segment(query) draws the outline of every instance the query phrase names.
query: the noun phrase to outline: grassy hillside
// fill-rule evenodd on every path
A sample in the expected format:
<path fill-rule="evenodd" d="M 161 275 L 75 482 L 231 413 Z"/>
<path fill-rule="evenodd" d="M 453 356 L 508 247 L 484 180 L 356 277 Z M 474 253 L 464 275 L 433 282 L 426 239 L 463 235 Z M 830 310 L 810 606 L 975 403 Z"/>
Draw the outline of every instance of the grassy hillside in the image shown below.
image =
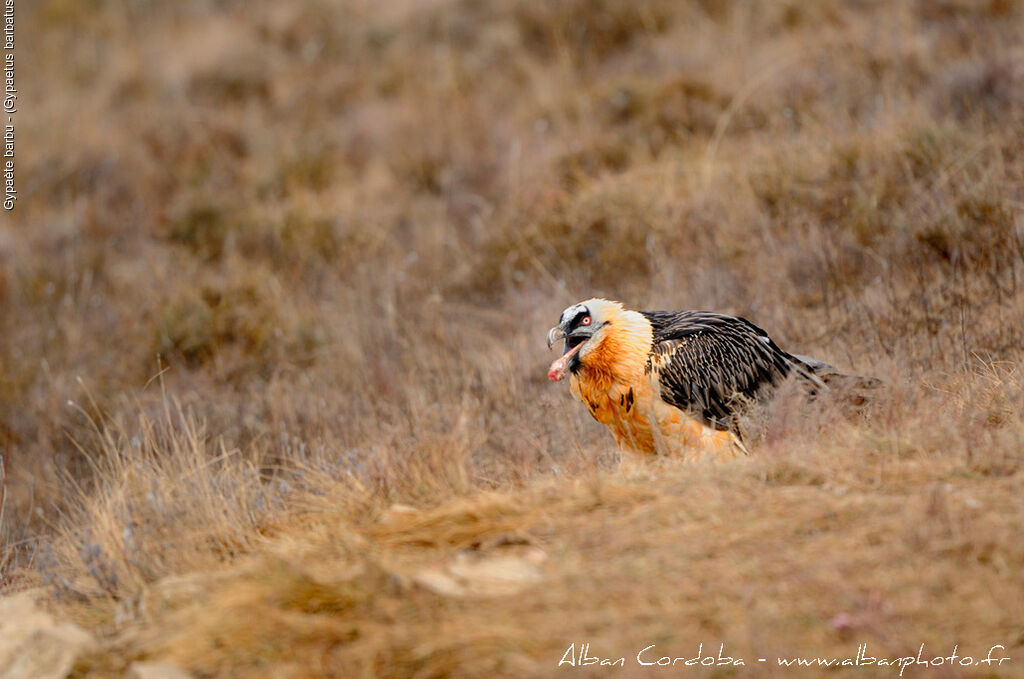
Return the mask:
<path fill-rule="evenodd" d="M 0 221 L 0 429 L 7 452 L 6 499 L 0 518 L 0 587 L 8 593 L 43 586 L 45 606 L 94 633 L 99 644 L 75 664 L 73 677 L 120 677 L 133 660 L 171 660 L 197 677 L 552 677 L 571 642 L 627 666 L 575 668 L 577 676 L 650 676 L 634 659 L 643 647 L 692 658 L 700 644 L 744 658 L 854 654 L 863 642 L 876 657 L 952 651 L 981 656 L 998 643 L 1013 660 L 1001 667 L 944 667 L 945 676 L 1018 677 L 1024 662 L 1024 191 L 1024 4 L 1013 0 L 916 2 L 401 0 L 279 3 L 43 0 L 19 4 L 18 205 Z M 704 308 L 743 315 L 768 330 L 781 346 L 887 382 L 879 398 L 860 414 L 782 399 L 746 461 L 715 467 L 671 462 L 622 467 L 610 436 L 546 374 L 545 333 L 568 304 L 600 294 L 639 308 Z M 818 676 L 819 671 L 767 666 L 705 670 L 707 676 Z M 895 676 L 895 670 L 858 667 L 833 676 Z"/>

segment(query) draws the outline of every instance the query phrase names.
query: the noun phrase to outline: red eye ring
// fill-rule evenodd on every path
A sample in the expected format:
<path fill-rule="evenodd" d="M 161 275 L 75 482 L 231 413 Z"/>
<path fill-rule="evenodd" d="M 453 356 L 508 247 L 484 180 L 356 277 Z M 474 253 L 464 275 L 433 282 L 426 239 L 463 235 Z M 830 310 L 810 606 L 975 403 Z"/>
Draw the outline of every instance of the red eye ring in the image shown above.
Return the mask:
<path fill-rule="evenodd" d="M 585 316 L 581 321 L 581 325 L 590 325 L 593 319 L 589 316 Z"/>

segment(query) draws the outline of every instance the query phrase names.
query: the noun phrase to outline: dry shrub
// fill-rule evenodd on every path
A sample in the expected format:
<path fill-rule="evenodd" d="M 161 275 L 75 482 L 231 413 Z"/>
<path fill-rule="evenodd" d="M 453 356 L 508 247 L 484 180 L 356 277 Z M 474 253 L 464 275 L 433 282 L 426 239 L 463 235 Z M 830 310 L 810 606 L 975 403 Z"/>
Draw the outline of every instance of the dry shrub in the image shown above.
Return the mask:
<path fill-rule="evenodd" d="M 208 71 L 198 72 L 190 78 L 187 87 L 187 95 L 191 99 L 217 107 L 266 103 L 271 94 L 266 72 L 261 66 L 257 55 L 239 55 L 229 62 L 212 65 Z"/>
<path fill-rule="evenodd" d="M 586 280 L 596 283 L 604 272 L 613 271 L 624 281 L 647 277 L 651 271 L 648 256 L 648 232 L 656 228 L 647 208 L 628 189 L 608 181 L 527 212 L 517 219 L 519 225 L 500 235 L 489 246 L 485 258 L 477 265 L 478 287 L 485 287 L 496 276 L 520 284 L 534 279 L 539 274 L 553 278 L 562 277 L 567 270 Z"/>
<path fill-rule="evenodd" d="M 521 1 L 515 5 L 513 14 L 526 48 L 546 59 L 557 59 L 564 50 L 578 67 L 589 67 L 630 47 L 634 42 L 664 31 L 677 8 L 671 3 L 658 0 L 627 4 L 597 0 L 574 0 L 550 6 Z"/>
<path fill-rule="evenodd" d="M 267 516 L 282 508 L 282 499 L 261 477 L 259 460 L 229 449 L 210 435 L 196 415 L 168 398 L 158 415 L 141 414 L 135 424 L 94 421 L 93 438 L 81 444 L 87 447 L 94 478 L 87 490 L 73 479 L 67 479 L 68 502 L 66 519 L 57 527 L 60 538 L 43 552 L 44 575 L 53 581 L 59 595 L 92 600 L 98 597 L 133 602 L 145 586 L 165 576 L 194 570 L 230 560 L 249 549 L 258 538 Z"/>
<path fill-rule="evenodd" d="M 228 209 L 207 200 L 184 206 L 173 216 L 168 235 L 171 240 L 186 246 L 199 255 L 211 258 L 217 258 L 223 255 L 226 242 L 232 230 L 228 215 Z"/>
<path fill-rule="evenodd" d="M 243 364 L 235 371 L 248 372 L 253 361 L 270 371 L 287 356 L 301 356 L 315 349 L 315 336 L 310 334 L 293 314 L 282 308 L 282 301 L 268 283 L 257 278 L 240 277 L 229 282 L 212 282 L 197 289 L 184 290 L 174 299 L 168 301 L 156 318 L 154 355 L 163 355 L 174 365 L 181 359 L 187 367 L 198 368 L 220 354 L 234 353 Z"/>

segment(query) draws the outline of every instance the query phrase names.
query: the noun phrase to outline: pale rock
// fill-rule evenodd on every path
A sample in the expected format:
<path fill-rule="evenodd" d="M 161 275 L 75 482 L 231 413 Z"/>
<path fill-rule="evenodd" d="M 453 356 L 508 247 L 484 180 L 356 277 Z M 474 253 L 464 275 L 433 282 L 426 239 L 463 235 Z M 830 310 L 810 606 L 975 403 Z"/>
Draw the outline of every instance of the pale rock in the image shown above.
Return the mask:
<path fill-rule="evenodd" d="M 52 615 L 36 606 L 36 601 L 41 595 L 41 590 L 31 590 L 0 599 L 0 679 L 65 679 L 79 657 L 95 647 L 95 639 L 81 627 L 68 622 L 57 622 Z"/>
<path fill-rule="evenodd" d="M 532 548 L 516 555 L 486 555 L 480 556 L 464 553 L 458 555 L 446 565 L 423 569 L 413 576 L 413 581 L 420 586 L 441 595 L 452 597 L 496 596 L 513 594 L 541 580 L 542 574 L 540 566 L 547 557 L 542 550 Z"/>
<path fill-rule="evenodd" d="M 179 667 L 173 664 L 157 662 L 134 662 L 129 667 L 124 679 L 192 679 L 191 675 L 186 672 Z"/>

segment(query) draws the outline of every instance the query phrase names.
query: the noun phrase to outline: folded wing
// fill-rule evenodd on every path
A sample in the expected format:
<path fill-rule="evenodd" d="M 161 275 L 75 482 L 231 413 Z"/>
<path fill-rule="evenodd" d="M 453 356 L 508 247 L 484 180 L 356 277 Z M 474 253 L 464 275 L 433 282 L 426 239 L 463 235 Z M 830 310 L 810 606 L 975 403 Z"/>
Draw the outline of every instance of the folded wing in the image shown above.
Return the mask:
<path fill-rule="evenodd" d="M 779 348 L 764 331 L 746 319 L 707 312 L 680 311 L 676 312 L 642 312 L 652 324 L 654 335 L 650 357 L 647 369 L 663 401 L 682 409 L 708 426 L 720 430 L 737 430 L 737 417 L 743 406 L 762 397 L 786 377 L 794 372 L 816 389 L 825 387 L 807 364 Z"/>

